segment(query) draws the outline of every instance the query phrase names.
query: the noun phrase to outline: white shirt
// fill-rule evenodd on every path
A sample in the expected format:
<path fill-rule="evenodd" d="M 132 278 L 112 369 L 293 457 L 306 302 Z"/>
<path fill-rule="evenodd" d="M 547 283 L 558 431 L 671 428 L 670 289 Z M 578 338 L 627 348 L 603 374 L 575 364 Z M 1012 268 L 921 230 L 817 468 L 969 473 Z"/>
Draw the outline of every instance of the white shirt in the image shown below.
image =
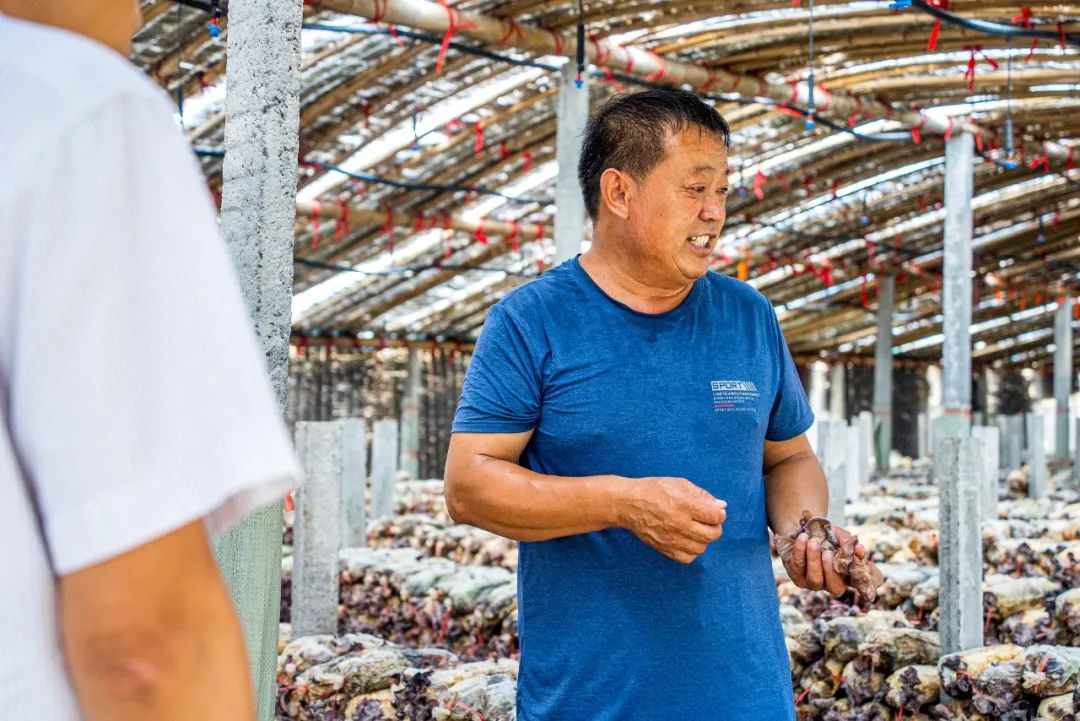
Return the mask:
<path fill-rule="evenodd" d="M 202 517 L 210 533 L 225 529 L 247 511 L 279 499 L 300 477 L 291 447 L 201 173 L 175 122 L 165 94 L 117 53 L 73 34 L 0 16 L 0 290 L 0 559 L 0 717 L 41 721 L 75 721 L 80 718 L 61 654 L 55 617 L 55 582 L 27 488 L 37 494 L 57 574 L 66 574 L 113 557 Z"/>

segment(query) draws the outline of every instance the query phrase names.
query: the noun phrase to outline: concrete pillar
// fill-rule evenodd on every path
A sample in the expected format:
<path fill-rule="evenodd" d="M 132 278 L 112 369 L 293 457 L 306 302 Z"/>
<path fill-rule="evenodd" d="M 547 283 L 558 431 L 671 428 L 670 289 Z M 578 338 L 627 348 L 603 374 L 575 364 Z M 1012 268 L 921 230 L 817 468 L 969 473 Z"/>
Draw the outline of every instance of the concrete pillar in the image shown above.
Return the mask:
<path fill-rule="evenodd" d="M 361 419 L 352 418 L 335 421 L 341 425 L 343 464 L 341 476 L 341 511 L 342 547 L 366 547 L 366 495 L 367 483 L 366 438 L 365 422 Z"/>
<path fill-rule="evenodd" d="M 934 455 L 934 475 L 940 489 L 939 531 L 940 613 L 939 631 L 943 655 L 981 646 L 983 642 L 982 595 L 982 554 L 979 518 L 979 488 L 980 480 L 979 441 L 944 436 L 938 440 Z"/>
<path fill-rule="evenodd" d="M 1023 462 L 1024 433 L 1024 416 L 1019 414 L 999 416 L 1003 452 L 1002 457 L 1002 466 L 1004 470 L 1019 470 Z"/>
<path fill-rule="evenodd" d="M 554 261 L 556 265 L 578 254 L 585 239 L 586 211 L 577 178 L 578 163 L 580 156 L 583 130 L 589 114 L 589 100 L 588 73 L 583 74 L 583 87 L 577 88 L 575 84 L 577 69 L 576 63 L 571 61 L 564 64 L 561 70 L 557 104 L 556 156 L 558 167 L 557 182 L 555 188 L 555 213 L 554 230 L 556 248 Z"/>
<path fill-rule="evenodd" d="M 808 398 L 812 411 L 816 417 L 833 419 L 827 410 L 826 400 L 827 396 L 827 380 L 828 368 L 825 363 L 819 361 L 811 364 L 809 368 L 809 387 Z"/>
<path fill-rule="evenodd" d="M 892 323 L 895 288 L 895 277 L 891 275 L 878 276 L 878 303 L 874 374 L 874 398 L 873 402 L 875 465 L 878 471 L 884 473 L 889 470 L 889 455 L 893 445 L 892 393 L 893 387 L 892 346 Z"/>
<path fill-rule="evenodd" d="M 372 520 L 393 515 L 394 490 L 398 452 L 397 422 L 385 419 L 374 422 L 372 453 Z"/>
<path fill-rule="evenodd" d="M 1076 423 L 1076 429 L 1075 436 L 1076 440 L 1074 450 L 1075 455 L 1073 462 L 1073 476 L 1074 482 L 1080 483 L 1080 419 Z"/>
<path fill-rule="evenodd" d="M 837 420 L 847 420 L 845 398 L 846 400 L 845 366 L 841 363 L 837 362 L 830 368 L 829 385 L 829 409 L 832 419 Z"/>
<path fill-rule="evenodd" d="M 921 459 L 928 457 L 929 447 L 928 443 L 929 439 L 929 429 L 928 414 L 925 412 L 919 412 L 917 418 L 917 429 L 918 457 Z"/>
<path fill-rule="evenodd" d="M 1069 399 L 1071 391 L 1073 374 L 1072 363 L 1073 336 L 1071 322 L 1071 313 L 1072 299 L 1067 293 L 1055 312 L 1054 327 L 1055 346 L 1053 372 L 1053 385 L 1056 404 L 1056 456 L 1061 459 L 1070 458 L 1069 445 L 1070 440 L 1069 407 Z"/>
<path fill-rule="evenodd" d="M 417 479 L 419 475 L 419 410 L 421 387 L 421 360 L 419 350 L 413 346 L 408 349 L 407 372 L 402 402 L 400 437 L 401 447 L 399 465 L 400 470 L 410 479 Z"/>
<path fill-rule="evenodd" d="M 858 444 L 860 457 L 859 464 L 860 483 L 868 483 L 870 476 L 870 469 L 873 464 L 874 450 L 873 425 L 873 414 L 867 410 L 858 414 Z"/>
<path fill-rule="evenodd" d="M 859 430 L 856 423 L 844 423 L 844 429 L 846 436 L 844 447 L 845 453 L 845 461 L 844 468 L 846 496 L 848 502 L 856 502 L 859 498 L 862 481 L 862 477 L 859 470 L 860 457 L 858 440 L 859 436 Z"/>
<path fill-rule="evenodd" d="M 1030 413 L 1026 415 L 1028 445 L 1027 459 L 1029 468 L 1028 479 L 1029 498 L 1038 499 L 1045 495 L 1047 479 L 1047 462 L 1045 444 L 1044 421 L 1042 416 L 1037 413 Z"/>
<path fill-rule="evenodd" d="M 971 392 L 971 348 L 970 329 L 972 318 L 972 289 L 971 285 L 973 216 L 972 209 L 974 150 L 972 134 L 959 131 L 946 142 L 946 171 L 944 197 L 945 212 L 944 229 L 943 306 L 943 405 L 947 421 L 940 426 L 944 433 L 953 437 L 968 437 L 970 430 Z"/>
<path fill-rule="evenodd" d="M 229 4 L 228 60 L 222 207 L 220 228 L 227 244 L 264 353 L 272 384 L 283 412 L 285 403 L 290 325 L 299 124 L 302 0 L 233 0 Z M 244 518 L 239 524 L 214 539 L 214 549 L 221 572 L 228 585 L 244 629 L 260 721 L 273 721 L 277 695 L 276 673 L 280 599 L 282 504 L 276 501 Z"/>
<path fill-rule="evenodd" d="M 847 493 L 847 479 L 845 469 L 847 458 L 847 429 L 846 424 L 841 421 L 822 420 L 818 422 L 818 446 L 817 455 L 828 484 L 829 496 L 828 519 L 840 525 L 845 525 L 845 504 Z"/>
<path fill-rule="evenodd" d="M 304 421 L 296 424 L 295 437 L 297 453 L 305 474 L 305 485 L 297 491 L 294 530 L 291 621 L 294 637 L 322 634 L 336 634 L 339 594 L 338 553 L 342 538 L 342 499 L 343 479 L 346 473 L 346 424 L 335 421 Z"/>
<path fill-rule="evenodd" d="M 1000 435 L 997 427 L 987 426 L 972 426 L 972 438 L 979 441 L 981 445 L 980 455 L 982 484 L 980 495 L 980 519 L 984 521 L 997 519 L 998 490 L 1000 470 Z"/>

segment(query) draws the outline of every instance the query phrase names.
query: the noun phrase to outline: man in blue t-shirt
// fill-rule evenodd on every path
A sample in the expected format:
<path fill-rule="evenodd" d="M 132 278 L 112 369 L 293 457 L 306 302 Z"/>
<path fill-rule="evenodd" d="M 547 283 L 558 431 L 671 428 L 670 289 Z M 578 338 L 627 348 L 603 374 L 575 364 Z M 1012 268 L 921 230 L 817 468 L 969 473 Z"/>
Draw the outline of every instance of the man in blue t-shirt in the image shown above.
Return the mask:
<path fill-rule="evenodd" d="M 747 284 L 707 270 L 726 216 L 728 126 L 718 113 L 690 92 L 659 90 L 616 97 L 597 112 L 586 127 L 578 178 L 594 228 L 591 249 L 516 290 L 491 309 L 470 364 L 455 419 L 445 475 L 447 504 L 453 519 L 520 541 L 518 580 L 521 655 L 517 699 L 519 721 L 782 721 L 794 718 L 789 663 L 779 618 L 768 533 L 791 530 L 804 508 L 823 517 L 828 507 L 827 484 L 804 434 L 814 419 L 769 301 Z M 803 535 L 786 567 L 797 586 L 842 594 L 846 584 L 831 568 L 831 555 Z"/>

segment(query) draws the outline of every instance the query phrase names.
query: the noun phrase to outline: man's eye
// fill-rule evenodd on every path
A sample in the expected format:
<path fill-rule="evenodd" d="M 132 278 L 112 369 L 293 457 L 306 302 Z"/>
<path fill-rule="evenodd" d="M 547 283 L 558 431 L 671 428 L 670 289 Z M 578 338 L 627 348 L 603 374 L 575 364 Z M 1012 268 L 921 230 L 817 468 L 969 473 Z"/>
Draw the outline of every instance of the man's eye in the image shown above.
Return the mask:
<path fill-rule="evenodd" d="M 703 186 L 696 186 L 691 188 L 692 191 L 697 193 L 701 193 L 705 192 L 705 187 Z"/>
<path fill-rule="evenodd" d="M 728 188 L 724 188 L 720 190 L 720 192 L 721 194 L 726 196 L 729 192 L 729 190 Z"/>

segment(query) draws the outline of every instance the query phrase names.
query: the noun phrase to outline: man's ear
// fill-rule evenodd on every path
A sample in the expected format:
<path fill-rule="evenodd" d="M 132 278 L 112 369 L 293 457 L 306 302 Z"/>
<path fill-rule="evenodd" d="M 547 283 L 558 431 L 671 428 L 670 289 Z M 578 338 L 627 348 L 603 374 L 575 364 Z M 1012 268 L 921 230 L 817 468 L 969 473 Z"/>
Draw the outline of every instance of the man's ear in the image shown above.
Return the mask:
<path fill-rule="evenodd" d="M 632 179 L 622 171 L 612 168 L 608 168 L 602 174 L 600 180 L 600 203 L 617 217 L 626 220 L 629 215 L 629 202 L 635 190 L 635 185 Z"/>

